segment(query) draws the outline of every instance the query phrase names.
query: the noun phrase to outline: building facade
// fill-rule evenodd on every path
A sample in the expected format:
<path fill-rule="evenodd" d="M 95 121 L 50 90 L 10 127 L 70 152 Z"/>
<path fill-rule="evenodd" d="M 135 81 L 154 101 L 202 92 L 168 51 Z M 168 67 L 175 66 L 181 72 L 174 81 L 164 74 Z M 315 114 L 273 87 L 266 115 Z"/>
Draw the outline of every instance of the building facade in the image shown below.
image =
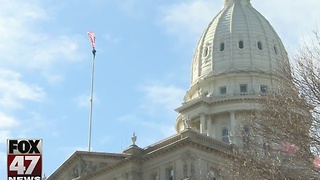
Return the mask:
<path fill-rule="evenodd" d="M 236 148 L 243 146 L 243 139 L 235 135 L 248 132 L 242 122 L 250 113 L 250 111 L 259 109 L 259 105 L 256 100 L 260 95 L 277 88 L 279 80 L 277 67 L 282 63 L 288 63 L 287 53 L 277 33 L 266 19 L 254 8 L 249 0 L 225 0 L 223 8 L 209 24 L 200 39 L 195 51 L 191 67 L 191 85 L 184 98 L 181 106 L 176 109 L 179 114 L 175 123 L 177 134 L 147 147 L 141 148 L 135 145 L 135 137 L 132 138 L 133 144 L 127 149 L 121 153 L 115 154 L 109 153 L 77 151 L 68 159 L 50 176 L 48 180 L 153 180 L 202 180 L 225 179 L 228 169 L 227 161 L 231 161 Z"/>

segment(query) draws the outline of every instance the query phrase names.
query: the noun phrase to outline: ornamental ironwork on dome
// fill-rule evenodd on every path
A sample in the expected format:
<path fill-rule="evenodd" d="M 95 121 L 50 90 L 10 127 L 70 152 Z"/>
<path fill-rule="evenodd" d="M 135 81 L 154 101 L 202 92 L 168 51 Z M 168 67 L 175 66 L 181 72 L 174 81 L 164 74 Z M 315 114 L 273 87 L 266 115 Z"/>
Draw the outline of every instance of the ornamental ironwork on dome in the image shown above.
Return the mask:
<path fill-rule="evenodd" d="M 282 42 L 278 35 L 266 18 L 265 18 L 251 5 L 250 0 L 225 0 L 223 9 L 218 14 L 210 23 L 201 37 L 195 50 L 191 70 L 191 86 L 207 77 L 228 73 L 239 72 L 260 72 L 270 74 L 276 73 L 276 67 L 278 66 L 279 62 L 288 61 L 287 54 Z"/>

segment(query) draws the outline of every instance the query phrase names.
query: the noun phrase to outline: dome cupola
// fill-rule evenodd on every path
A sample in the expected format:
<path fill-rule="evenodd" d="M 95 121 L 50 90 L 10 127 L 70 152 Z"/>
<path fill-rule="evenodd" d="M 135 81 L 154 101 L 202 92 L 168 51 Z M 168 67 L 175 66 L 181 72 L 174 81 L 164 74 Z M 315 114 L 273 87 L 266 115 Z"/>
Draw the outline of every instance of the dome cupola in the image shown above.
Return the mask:
<path fill-rule="evenodd" d="M 196 48 L 192 64 L 191 81 L 191 85 L 206 77 L 222 74 L 222 73 L 251 71 L 269 73 L 273 73 L 277 65 L 278 61 L 287 60 L 286 56 L 286 52 L 282 43 L 278 35 L 268 21 L 256 10 L 252 6 L 249 0 L 224 0 L 224 7 L 211 22 L 204 32 Z"/>
<path fill-rule="evenodd" d="M 261 94 L 277 89 L 279 82 L 279 73 L 278 69 L 279 65 L 289 63 L 286 51 L 281 40 L 274 29 L 270 24 L 252 5 L 250 0 L 224 0 L 224 7 L 210 23 L 203 33 L 199 41 L 194 54 L 191 67 L 191 85 L 185 96 L 181 107 L 175 109 L 179 114 L 175 126 L 178 133 L 185 129 L 190 128 L 227 143 L 237 144 L 241 144 L 241 140 L 234 138 L 233 139 L 228 135 L 237 133 L 237 125 L 241 124 L 242 120 L 249 116 L 252 111 L 261 108 L 256 100 Z"/>

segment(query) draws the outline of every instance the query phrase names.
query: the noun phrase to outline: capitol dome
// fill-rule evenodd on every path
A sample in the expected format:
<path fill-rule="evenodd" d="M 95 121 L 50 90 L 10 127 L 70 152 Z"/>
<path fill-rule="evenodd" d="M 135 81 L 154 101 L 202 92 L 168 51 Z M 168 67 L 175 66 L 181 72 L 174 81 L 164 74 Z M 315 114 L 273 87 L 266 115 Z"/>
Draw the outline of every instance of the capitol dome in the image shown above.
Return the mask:
<path fill-rule="evenodd" d="M 223 9 L 218 14 L 210 23 L 208 27 L 205 30 L 196 48 L 192 63 L 191 82 L 191 86 L 206 77 L 232 72 L 246 72 L 250 71 L 268 73 L 273 73 L 278 62 L 282 60 L 287 60 L 285 50 L 281 40 L 274 29 L 270 24 L 267 19 L 262 16 L 257 10 L 253 8 L 249 0 L 225 0 L 225 4 Z"/>
<path fill-rule="evenodd" d="M 182 106 L 176 109 L 179 114 L 175 126 L 177 132 L 181 132 L 187 128 L 191 128 L 202 133 L 229 143 L 238 144 L 237 140 L 226 139 L 230 133 L 236 133 L 236 128 L 244 118 L 249 115 L 252 110 L 259 109 L 259 105 L 256 100 L 260 95 L 273 91 L 277 89 L 280 81 L 278 74 L 280 65 L 289 63 L 287 53 L 281 40 L 276 32 L 267 19 L 263 16 L 254 8 L 249 0 L 225 0 L 223 8 L 209 24 L 200 39 L 196 48 L 192 62 L 191 69 L 191 85 L 183 100 Z"/>

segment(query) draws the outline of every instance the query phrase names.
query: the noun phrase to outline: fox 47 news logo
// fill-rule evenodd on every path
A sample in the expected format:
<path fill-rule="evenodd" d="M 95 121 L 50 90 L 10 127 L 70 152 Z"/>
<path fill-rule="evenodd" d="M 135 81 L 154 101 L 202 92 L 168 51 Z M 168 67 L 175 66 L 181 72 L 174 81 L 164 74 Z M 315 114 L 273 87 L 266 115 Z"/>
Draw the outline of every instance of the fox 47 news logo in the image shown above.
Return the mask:
<path fill-rule="evenodd" d="M 42 139 L 7 139 L 7 149 L 8 151 L 7 156 L 7 160 L 8 180 L 41 180 L 42 174 Z"/>

